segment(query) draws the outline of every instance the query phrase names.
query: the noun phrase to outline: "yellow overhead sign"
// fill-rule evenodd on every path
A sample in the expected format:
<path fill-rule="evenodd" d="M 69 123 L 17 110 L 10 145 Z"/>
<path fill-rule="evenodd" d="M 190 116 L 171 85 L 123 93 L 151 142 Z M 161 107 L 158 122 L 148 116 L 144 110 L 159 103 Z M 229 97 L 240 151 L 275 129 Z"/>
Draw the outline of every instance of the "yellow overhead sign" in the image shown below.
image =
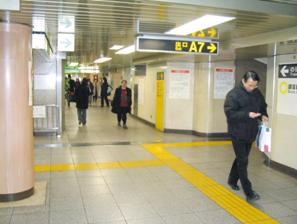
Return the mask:
<path fill-rule="evenodd" d="M 193 37 L 205 38 L 203 37 L 218 38 L 218 29 L 216 28 L 210 28 L 208 29 L 202 30 L 195 32 L 194 32 L 190 35 Z"/>

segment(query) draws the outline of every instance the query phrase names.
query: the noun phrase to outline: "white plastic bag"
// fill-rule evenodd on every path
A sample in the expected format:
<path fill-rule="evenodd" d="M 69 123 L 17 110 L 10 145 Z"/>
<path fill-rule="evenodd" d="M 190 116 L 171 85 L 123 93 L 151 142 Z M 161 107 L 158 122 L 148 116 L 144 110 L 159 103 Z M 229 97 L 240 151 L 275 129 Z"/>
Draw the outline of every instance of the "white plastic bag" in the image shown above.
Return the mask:
<path fill-rule="evenodd" d="M 267 127 L 265 124 L 261 124 L 259 127 L 259 128 L 256 140 L 256 144 L 258 149 L 262 152 L 271 152 L 271 128 Z"/>

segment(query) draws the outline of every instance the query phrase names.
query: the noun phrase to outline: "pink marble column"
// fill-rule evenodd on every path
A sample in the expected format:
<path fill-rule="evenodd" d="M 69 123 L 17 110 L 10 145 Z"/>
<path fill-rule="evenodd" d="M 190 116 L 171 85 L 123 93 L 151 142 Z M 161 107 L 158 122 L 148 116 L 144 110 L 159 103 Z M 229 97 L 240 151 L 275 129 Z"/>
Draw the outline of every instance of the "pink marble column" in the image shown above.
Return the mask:
<path fill-rule="evenodd" d="M 33 130 L 32 107 L 31 103 L 29 99 L 30 95 L 30 78 L 32 57 L 31 38 L 31 34 L 32 30 L 30 26 L 18 24 L 0 22 L 0 201 L 8 201 L 19 200 L 31 196 L 34 191 L 33 151 Z"/>

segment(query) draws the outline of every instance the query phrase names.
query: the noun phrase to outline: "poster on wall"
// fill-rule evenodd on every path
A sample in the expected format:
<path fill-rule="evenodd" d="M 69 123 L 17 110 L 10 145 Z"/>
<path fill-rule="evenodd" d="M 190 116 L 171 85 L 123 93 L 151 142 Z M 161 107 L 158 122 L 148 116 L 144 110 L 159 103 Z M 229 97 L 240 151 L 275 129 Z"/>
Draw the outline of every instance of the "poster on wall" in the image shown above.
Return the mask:
<path fill-rule="evenodd" d="M 214 99 L 225 99 L 227 93 L 234 87 L 235 81 L 234 69 L 232 68 L 215 68 L 214 79 Z"/>
<path fill-rule="evenodd" d="M 278 85 L 277 90 L 278 94 L 277 107 L 277 112 L 280 114 L 290 115 L 293 116 L 297 116 L 297 64 L 280 64 L 279 66 Z"/>
<path fill-rule="evenodd" d="M 33 118 L 46 118 L 46 107 L 44 106 L 33 106 Z"/>
<path fill-rule="evenodd" d="M 56 77 L 53 75 L 34 75 L 34 89 L 37 90 L 51 90 L 55 89 L 56 83 Z"/>
<path fill-rule="evenodd" d="M 190 99 L 191 76 L 191 70 L 189 69 L 170 69 L 169 74 L 169 98 L 172 99 Z"/>

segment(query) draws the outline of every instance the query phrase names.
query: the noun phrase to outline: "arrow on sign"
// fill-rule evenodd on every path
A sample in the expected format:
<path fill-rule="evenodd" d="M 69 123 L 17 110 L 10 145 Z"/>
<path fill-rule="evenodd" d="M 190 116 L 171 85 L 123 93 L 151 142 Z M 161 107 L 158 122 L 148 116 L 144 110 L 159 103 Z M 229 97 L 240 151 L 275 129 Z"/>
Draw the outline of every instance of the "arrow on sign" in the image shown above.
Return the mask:
<path fill-rule="evenodd" d="M 65 28 L 67 28 L 71 26 L 72 24 L 72 23 L 69 19 L 68 17 L 64 17 L 63 21 L 60 23 L 63 24 Z"/>
<path fill-rule="evenodd" d="M 286 66 L 283 66 L 280 72 L 284 78 L 285 76 L 286 78 L 286 74 L 290 72 L 288 71 L 290 70 L 286 69 Z"/>
<path fill-rule="evenodd" d="M 205 33 L 202 29 L 201 31 L 198 31 L 198 35 L 196 36 L 201 37 L 205 37 Z"/>
<path fill-rule="evenodd" d="M 70 41 L 66 38 L 65 40 L 60 42 L 61 44 L 65 45 L 64 48 L 68 48 L 71 44 L 73 42 Z"/>
<path fill-rule="evenodd" d="M 217 48 L 215 44 L 211 43 L 209 44 L 211 45 L 206 48 L 211 51 L 209 52 L 211 53 L 215 52 Z"/>
<path fill-rule="evenodd" d="M 212 28 L 208 30 L 208 35 L 211 37 L 215 37 L 217 34 L 217 30 L 214 28 Z"/>

